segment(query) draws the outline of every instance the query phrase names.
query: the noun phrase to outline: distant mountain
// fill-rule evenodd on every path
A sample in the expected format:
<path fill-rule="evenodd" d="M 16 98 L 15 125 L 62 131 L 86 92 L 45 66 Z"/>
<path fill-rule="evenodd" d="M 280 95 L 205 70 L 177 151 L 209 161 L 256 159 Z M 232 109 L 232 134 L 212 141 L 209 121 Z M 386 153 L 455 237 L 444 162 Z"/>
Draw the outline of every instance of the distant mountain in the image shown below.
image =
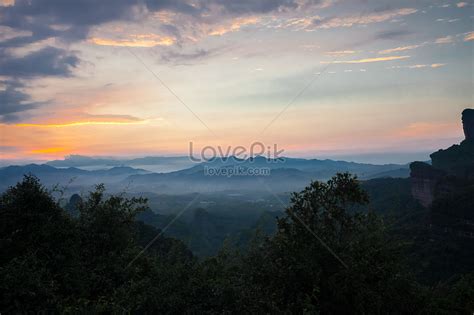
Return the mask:
<path fill-rule="evenodd" d="M 238 160 L 235 158 L 229 158 L 230 161 L 235 160 L 234 165 L 242 165 L 248 167 L 268 167 L 272 169 L 294 169 L 315 174 L 321 179 L 328 179 L 338 172 L 348 172 L 356 174 L 361 178 L 370 178 L 379 173 L 397 170 L 400 169 L 409 169 L 408 165 L 390 164 L 379 165 L 342 161 L 338 161 L 327 159 L 322 160 L 316 159 L 309 159 L 291 158 L 285 157 L 281 159 L 268 159 L 258 155 L 257 157 L 244 160 Z M 216 163 L 220 163 L 218 159 Z"/>
<path fill-rule="evenodd" d="M 105 183 L 110 190 L 114 191 L 126 189 L 133 192 L 156 192 L 168 194 L 181 194 L 195 192 L 214 192 L 231 191 L 238 192 L 267 191 L 282 192 L 295 191 L 303 188 L 312 180 L 327 180 L 338 172 L 349 172 L 357 175 L 362 179 L 368 179 L 382 177 L 408 177 L 408 166 L 395 164 L 379 165 L 356 163 L 352 162 L 314 159 L 309 160 L 296 158 L 268 159 L 260 156 L 247 159 L 240 159 L 233 157 L 224 160 L 218 159 L 202 163 L 171 172 L 151 172 L 145 169 L 129 166 L 136 165 L 158 163 L 183 163 L 184 157 L 147 157 L 128 160 L 100 159 L 81 156 L 73 156 L 64 160 L 52 161 L 44 165 L 33 164 L 21 166 L 11 166 L 0 169 L 0 175 L 3 180 L 0 186 L 2 190 L 20 180 L 24 174 L 33 174 L 40 178 L 45 185 L 67 185 L 72 189 L 82 189 L 100 183 Z M 245 170 L 264 169 L 269 170 L 269 174 L 253 176 L 230 175 L 229 171 Z M 218 175 L 210 176 L 208 169 L 226 171 L 229 175 Z M 131 165 L 110 166 L 126 162 Z M 93 169 L 101 164 L 105 169 Z M 91 166 L 92 169 L 83 169 Z"/>
<path fill-rule="evenodd" d="M 101 158 L 76 155 L 71 155 L 62 160 L 55 160 L 47 162 L 46 165 L 61 168 L 65 168 L 74 167 L 87 170 L 94 170 L 122 166 L 126 166 L 144 169 L 156 173 L 183 171 L 192 173 L 196 170 L 201 170 L 205 167 L 232 167 L 238 165 L 244 167 L 260 168 L 264 167 L 272 169 L 294 169 L 315 174 L 320 179 L 327 179 L 337 172 L 349 172 L 358 174 L 360 178 L 371 178 L 380 176 L 408 177 L 408 165 L 390 164 L 378 165 L 343 161 L 295 158 L 269 159 L 259 156 L 253 158 L 243 159 L 232 157 L 199 163 L 193 162 L 186 156 L 164 157 L 151 156 L 147 157 L 129 159 L 109 158 Z M 398 174 L 392 173 L 383 174 L 383 173 L 393 171 L 398 172 Z M 403 173 L 405 169 L 407 173 Z"/>
<path fill-rule="evenodd" d="M 191 167 L 195 164 L 187 156 L 165 157 L 153 157 L 153 156 L 129 159 L 95 157 L 91 157 L 78 155 L 71 155 L 62 160 L 55 160 L 46 162 L 46 165 L 60 168 L 75 167 L 88 170 L 102 169 L 107 168 L 121 166 L 126 166 L 145 169 L 146 170 L 154 172 L 170 172 Z"/>
<path fill-rule="evenodd" d="M 153 192 L 158 191 L 162 193 L 175 194 L 180 194 L 192 192 L 210 192 L 233 191 L 243 192 L 260 191 L 265 191 L 267 184 L 272 190 L 279 191 L 294 191 L 302 188 L 312 180 L 316 178 L 309 173 L 293 169 L 277 169 L 272 171 L 270 176 L 206 176 L 203 170 L 196 170 L 191 173 L 187 170 L 170 173 L 163 173 L 159 174 L 155 173 L 143 175 L 132 175 L 125 180 L 133 184 L 128 188 L 136 192 L 143 191 L 149 191 Z"/>
<path fill-rule="evenodd" d="M 0 178 L 2 179 L 0 183 L 0 190 L 4 190 L 20 181 L 24 175 L 31 174 L 36 176 L 48 187 L 55 185 L 67 185 L 73 187 L 80 187 L 89 186 L 101 183 L 115 184 L 122 181 L 131 175 L 146 174 L 149 172 L 142 169 L 136 169 L 129 167 L 115 167 L 105 170 L 88 171 L 73 167 L 63 168 L 57 168 L 47 165 L 30 164 L 22 166 L 11 166 L 0 168 Z"/>
<path fill-rule="evenodd" d="M 369 177 L 372 179 L 377 178 L 407 178 L 410 176 L 410 172 L 409 168 L 403 167 L 405 168 L 400 168 L 382 172 L 373 174 Z"/>
<path fill-rule="evenodd" d="M 196 165 L 190 168 L 165 174 L 154 173 L 142 175 L 133 175 L 125 179 L 132 184 L 130 188 L 136 191 L 158 191 L 175 194 L 194 192 L 235 191 L 247 192 L 254 191 L 273 191 L 277 192 L 294 191 L 304 188 L 312 180 L 327 180 L 338 172 L 349 172 L 357 175 L 362 179 L 368 179 L 382 177 L 409 177 L 408 165 L 399 165 L 395 164 L 379 165 L 365 164 L 342 161 L 324 160 L 314 159 L 310 160 L 289 158 L 275 160 L 262 157 L 243 159 L 233 157 L 226 159 L 218 159 Z M 210 176 L 208 170 L 211 168 L 215 170 L 236 169 L 261 169 L 266 168 L 270 170 L 270 175 L 248 176 L 232 175 L 234 176 L 218 175 Z"/>

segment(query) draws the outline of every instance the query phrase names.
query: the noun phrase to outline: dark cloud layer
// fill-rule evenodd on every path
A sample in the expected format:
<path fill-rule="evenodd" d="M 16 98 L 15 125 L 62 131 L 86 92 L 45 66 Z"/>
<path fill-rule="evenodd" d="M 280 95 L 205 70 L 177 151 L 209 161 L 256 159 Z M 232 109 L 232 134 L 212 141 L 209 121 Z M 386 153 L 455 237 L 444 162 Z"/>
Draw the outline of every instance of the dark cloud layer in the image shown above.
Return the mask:
<path fill-rule="evenodd" d="M 10 48 L 19 48 L 51 38 L 55 38 L 60 41 L 70 43 L 86 39 L 92 27 L 114 21 L 126 21 L 139 20 L 147 14 L 164 10 L 185 15 L 191 16 L 196 20 L 216 21 L 230 17 L 254 14 L 267 13 L 271 11 L 297 8 L 299 5 L 297 0 L 200 0 L 192 2 L 184 0 L 76 0 L 72 1 L 58 0 L 16 0 L 12 6 L 0 6 L 0 25 L 9 27 L 24 34 L 0 42 L 0 75 L 10 77 L 11 81 L 2 83 L 8 87 L 0 93 L 0 121 L 9 122 L 19 119 L 19 114 L 36 107 L 41 104 L 31 102 L 29 96 L 23 91 L 23 87 L 19 82 L 47 76 L 64 77 L 73 75 L 73 71 L 78 65 L 80 61 L 79 57 L 73 52 L 53 47 L 45 47 L 22 56 L 13 55 Z M 186 63 L 208 57 L 214 52 L 204 50 L 199 50 L 186 54 L 174 52 L 167 52 L 162 56 L 162 60 L 175 63 Z M 164 24 L 159 26 L 162 31 L 173 36 L 177 39 L 181 38 L 179 30 L 175 25 Z M 307 3 L 317 3 L 321 0 L 308 0 Z M 214 18 L 208 18 L 211 13 Z M 30 35 L 24 35 L 25 31 Z"/>
<path fill-rule="evenodd" d="M 166 10 L 195 16 L 200 14 L 206 10 L 206 1 L 197 1 L 194 6 L 191 5 L 185 1 L 181 0 L 145 0 L 145 4 L 148 10 L 153 12 L 157 11 Z"/>
<path fill-rule="evenodd" d="M 239 1 L 231 0 L 217 0 L 216 3 L 222 5 L 225 11 L 234 14 L 264 13 L 267 13 L 279 9 L 294 8 L 298 7 L 297 1 L 293 0 L 243 0 Z"/>
<path fill-rule="evenodd" d="M 4 87 L 0 92 L 0 121 L 6 123 L 13 122 L 19 120 L 24 112 L 42 105 L 31 101 L 30 96 L 24 92 L 24 85 L 21 81 L 48 76 L 64 77 L 71 76 L 80 61 L 77 55 L 72 52 L 53 47 L 45 47 L 22 56 L 18 56 L 11 53 L 10 48 L 23 47 L 53 37 L 66 42 L 72 42 L 84 39 L 88 36 L 91 27 L 115 20 L 130 20 L 136 18 L 140 5 L 144 4 L 152 10 L 168 9 L 185 13 L 196 14 L 190 6 L 181 1 L 157 1 L 147 0 L 146 3 L 138 0 L 76 0 L 72 1 L 54 0 L 16 0 L 13 6 L 0 7 L 0 25 L 7 26 L 18 31 L 28 31 L 31 35 L 23 35 L 8 39 L 0 42 L 0 75 L 10 77 L 10 80 L 1 82 Z"/>
<path fill-rule="evenodd" d="M 53 37 L 66 42 L 73 42 L 87 38 L 91 27 L 118 20 L 134 20 L 138 19 L 148 12 L 155 12 L 164 10 L 192 16 L 198 19 L 216 8 L 218 12 L 213 14 L 230 15 L 234 16 L 256 13 L 265 13 L 275 10 L 293 8 L 298 6 L 297 0 L 205 0 L 195 1 L 192 6 L 188 0 L 76 0 L 72 1 L 56 0 L 16 0 L 13 6 L 0 6 L 0 25 L 7 26 L 17 30 L 31 32 L 31 35 L 16 37 L 0 42 L 0 56 L 5 59 L 5 49 L 23 46 Z M 71 54 L 66 55 L 62 52 L 50 48 L 30 55 L 24 59 L 19 59 L 1 60 L 3 74 L 14 75 L 22 77 L 29 77 L 43 74 L 48 75 L 62 75 L 69 73 L 70 67 L 74 67 L 78 61 L 77 57 Z M 180 39 L 179 29 L 173 25 L 161 25 L 160 28 L 166 33 Z M 44 57 L 44 61 L 40 65 L 35 62 Z M 321 0 L 310 0 L 310 2 L 316 3 Z"/>
<path fill-rule="evenodd" d="M 23 113 L 44 104 L 45 103 L 32 102 L 29 95 L 24 92 L 24 84 L 20 82 L 34 78 L 51 77 L 67 77 L 72 75 L 72 70 L 77 67 L 80 61 L 78 57 L 73 53 L 63 49 L 48 46 L 43 48 L 29 53 L 23 56 L 18 56 L 8 53 L 6 49 L 0 49 L 0 75 L 8 77 L 12 79 L 0 82 L 5 88 L 0 91 L 0 122 L 9 123 L 21 120 Z"/>
<path fill-rule="evenodd" d="M 32 31 L 32 36 L 24 37 L 18 42 L 11 40 L 9 44 L 19 46 L 22 44 L 31 43 L 51 37 L 56 37 L 68 41 L 82 40 L 86 37 L 91 27 L 97 25 L 116 20 L 132 19 L 135 12 L 132 8 L 139 3 L 134 0 L 103 0 L 99 1 L 89 0 L 61 1 L 62 0 L 17 0 L 14 6 L 0 7 L 0 24 L 6 26 L 21 30 Z M 59 29 L 54 26 L 62 26 Z"/>
<path fill-rule="evenodd" d="M 222 49 L 212 49 L 208 50 L 204 49 L 198 49 L 188 53 L 182 53 L 178 51 L 173 51 L 175 50 L 165 52 L 161 56 L 161 60 L 178 65 L 191 64 L 216 55 L 220 53 Z"/>
<path fill-rule="evenodd" d="M 28 95 L 20 90 L 25 86 L 23 84 L 17 81 L 0 81 L 0 84 L 5 86 L 5 90 L 0 90 L 0 122 L 6 123 L 10 123 L 19 120 L 19 114 L 25 111 L 33 109 L 37 107 L 42 104 L 36 102 L 32 102 L 29 95 Z"/>
<path fill-rule="evenodd" d="M 28 78 L 42 76 L 70 76 L 72 72 L 70 71 L 79 64 L 79 58 L 73 54 L 63 49 L 48 46 L 37 51 L 32 52 L 24 56 L 17 57 L 4 53 L 0 56 L 0 75 L 16 77 L 17 78 Z"/>
<path fill-rule="evenodd" d="M 90 28 L 94 26 L 113 21 L 124 20 L 133 20 L 142 17 L 145 12 L 155 12 L 164 10 L 193 16 L 197 18 L 210 13 L 212 8 L 218 8 L 221 14 L 237 15 L 265 13 L 276 10 L 295 8 L 299 6 L 298 0 L 207 0 L 195 1 L 192 6 L 189 1 L 179 0 L 77 0 L 72 1 L 56 0 L 17 0 L 13 6 L 0 7 L 0 24 L 17 29 L 31 31 L 34 35 L 23 38 L 17 42 L 11 40 L 10 45 L 19 45 L 28 41 L 32 42 L 50 37 L 59 37 L 69 41 L 85 39 Z M 64 26 L 67 28 L 59 30 L 53 26 Z M 311 3 L 319 3 L 321 0 L 310 0 Z"/>

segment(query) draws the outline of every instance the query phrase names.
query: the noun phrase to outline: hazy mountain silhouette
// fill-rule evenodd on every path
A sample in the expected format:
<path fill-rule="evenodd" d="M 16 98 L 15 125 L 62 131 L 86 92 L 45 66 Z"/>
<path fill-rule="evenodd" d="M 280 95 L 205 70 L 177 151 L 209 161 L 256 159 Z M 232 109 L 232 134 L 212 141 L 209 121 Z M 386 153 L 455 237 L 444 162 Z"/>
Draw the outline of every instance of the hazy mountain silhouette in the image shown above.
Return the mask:
<path fill-rule="evenodd" d="M 0 175 L 3 179 L 0 189 L 4 189 L 20 180 L 24 174 L 33 174 L 40 178 L 45 185 L 69 185 L 73 188 L 93 185 L 99 183 L 106 183 L 111 190 L 127 189 L 133 192 L 155 192 L 175 194 L 194 192 L 237 191 L 265 191 L 269 188 L 278 192 L 299 190 L 312 180 L 326 180 L 338 172 L 349 172 L 357 175 L 362 179 L 367 179 L 383 177 L 408 177 L 408 166 L 395 164 L 377 165 L 342 161 L 292 158 L 274 159 L 269 159 L 259 156 L 254 158 L 244 159 L 233 157 L 225 159 L 217 159 L 188 167 L 191 161 L 185 162 L 186 157 L 148 157 L 126 160 L 105 159 L 82 156 L 72 156 L 62 160 L 51 161 L 43 165 L 32 164 L 21 166 L 11 166 L 0 169 Z M 230 168 L 252 169 L 269 169 L 271 173 L 267 176 L 206 176 L 205 168 L 221 169 Z M 150 172 L 144 169 L 131 167 L 135 165 L 152 165 L 165 164 L 169 162 L 175 166 L 182 165 L 182 169 L 171 172 Z M 119 165 L 107 169 L 89 170 L 83 168 L 102 165 L 103 169 L 107 165 Z"/>
<path fill-rule="evenodd" d="M 174 171 L 190 167 L 195 164 L 185 156 L 167 157 L 147 156 L 149 157 L 132 158 L 128 159 L 120 158 L 93 157 L 78 155 L 70 155 L 61 160 L 55 160 L 47 162 L 45 164 L 55 167 L 76 167 L 90 170 L 107 168 L 117 166 L 128 166 L 136 168 L 140 168 L 155 172 L 167 172 Z"/>
<path fill-rule="evenodd" d="M 0 168 L 0 178 L 2 178 L 0 185 L 0 189 L 3 190 L 21 180 L 24 175 L 32 174 L 38 177 L 47 186 L 58 185 L 66 185 L 71 184 L 71 187 L 86 186 L 94 185 L 98 183 L 102 183 L 113 184 L 122 181 L 126 178 L 131 175 L 148 173 L 148 171 L 141 169 L 136 169 L 129 167 L 115 167 L 105 170 L 88 171 L 73 167 L 63 168 L 57 168 L 47 165 L 30 164 L 22 166 L 11 166 Z"/>

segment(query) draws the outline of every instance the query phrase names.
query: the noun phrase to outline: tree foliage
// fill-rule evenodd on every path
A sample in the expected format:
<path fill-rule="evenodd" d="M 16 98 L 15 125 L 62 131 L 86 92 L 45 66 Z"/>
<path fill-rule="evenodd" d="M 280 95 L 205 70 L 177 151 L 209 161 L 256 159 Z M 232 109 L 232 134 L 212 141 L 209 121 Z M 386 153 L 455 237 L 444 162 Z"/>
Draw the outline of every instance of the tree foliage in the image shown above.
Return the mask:
<path fill-rule="evenodd" d="M 199 262 L 181 241 L 163 236 L 159 230 L 135 220 L 136 214 L 147 209 L 145 199 L 106 194 L 104 186 L 99 184 L 85 199 L 75 197 L 73 212 L 64 210 L 34 176 L 28 176 L 0 196 L 0 311 L 7 313 L 30 312 L 93 313 L 243 313 L 384 314 L 470 313 L 473 309 L 473 277 L 468 275 L 455 282 L 434 288 L 423 287 L 414 280 L 404 266 L 400 244 L 390 238 L 382 220 L 373 213 L 348 211 L 366 206 L 369 200 L 356 178 L 348 174 L 339 174 L 326 183 L 314 182 L 301 192 L 293 194 L 285 215 L 277 220 L 277 231 L 273 237 L 256 237 L 249 249 L 243 252 L 227 245 L 215 256 Z"/>

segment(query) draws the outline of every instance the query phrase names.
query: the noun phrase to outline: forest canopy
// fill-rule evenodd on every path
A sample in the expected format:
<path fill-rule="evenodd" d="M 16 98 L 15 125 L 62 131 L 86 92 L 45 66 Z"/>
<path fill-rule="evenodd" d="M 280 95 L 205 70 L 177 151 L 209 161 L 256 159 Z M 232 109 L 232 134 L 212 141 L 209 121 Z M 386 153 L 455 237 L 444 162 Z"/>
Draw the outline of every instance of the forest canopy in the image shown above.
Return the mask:
<path fill-rule="evenodd" d="M 293 194 L 284 215 L 277 219 L 277 230 L 273 236 L 259 236 L 258 232 L 249 246 L 241 250 L 225 245 L 216 256 L 198 260 L 182 241 L 164 236 L 159 230 L 136 220 L 137 214 L 147 209 L 147 199 L 106 194 L 104 185 L 99 185 L 83 199 L 77 200 L 74 212 L 63 209 L 60 202 L 33 176 L 25 176 L 23 180 L 0 196 L 0 310 L 5 313 L 32 312 L 91 313 L 107 312 L 158 313 L 303 313 L 338 314 L 354 313 L 363 314 L 397 313 L 414 314 L 448 313 L 471 314 L 474 309 L 474 277 L 470 274 L 459 275 L 444 283 L 427 285 L 417 279 L 407 262 L 405 241 L 393 236 L 382 218 L 371 211 L 351 211 L 366 208 L 370 201 L 356 177 L 346 173 L 337 175 L 327 182 L 313 182 L 302 191 Z"/>

